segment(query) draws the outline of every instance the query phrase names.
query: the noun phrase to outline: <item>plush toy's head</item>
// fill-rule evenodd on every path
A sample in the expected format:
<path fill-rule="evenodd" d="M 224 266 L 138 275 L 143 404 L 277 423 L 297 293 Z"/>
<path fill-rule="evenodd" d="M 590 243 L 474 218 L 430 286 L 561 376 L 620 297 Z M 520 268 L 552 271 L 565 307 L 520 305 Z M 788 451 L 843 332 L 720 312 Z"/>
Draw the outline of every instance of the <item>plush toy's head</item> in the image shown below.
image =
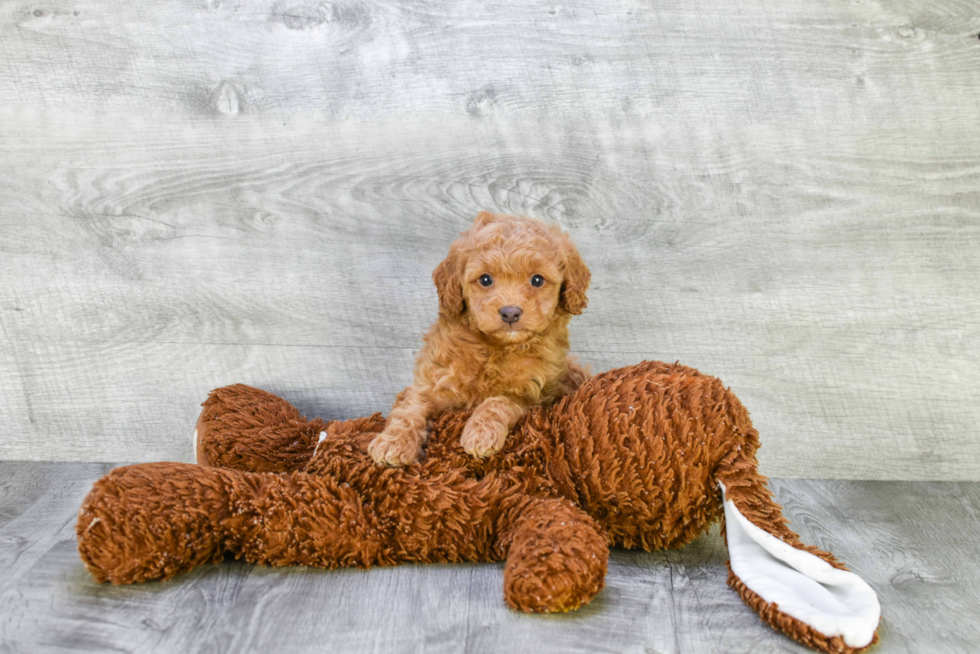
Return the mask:
<path fill-rule="evenodd" d="M 452 243 L 447 257 L 434 271 L 433 278 L 439 294 L 440 312 L 447 319 L 458 321 L 498 342 L 519 343 L 545 331 L 557 319 L 581 313 L 587 303 L 586 293 L 591 275 L 570 238 L 556 226 L 548 226 L 536 220 L 486 212 L 478 215 L 471 228 Z"/>

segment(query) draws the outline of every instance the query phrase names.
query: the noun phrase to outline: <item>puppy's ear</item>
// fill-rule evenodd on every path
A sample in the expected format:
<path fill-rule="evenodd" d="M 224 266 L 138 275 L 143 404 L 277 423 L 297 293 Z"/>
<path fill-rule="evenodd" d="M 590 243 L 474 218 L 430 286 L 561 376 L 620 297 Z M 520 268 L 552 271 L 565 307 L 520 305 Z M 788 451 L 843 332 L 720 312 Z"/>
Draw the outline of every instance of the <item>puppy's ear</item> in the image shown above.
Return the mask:
<path fill-rule="evenodd" d="M 488 211 L 481 211 L 476 217 L 471 228 L 471 232 L 474 232 L 478 231 L 485 226 L 496 221 L 498 216 Z"/>
<path fill-rule="evenodd" d="M 455 243 L 451 246 L 448 256 L 436 268 L 432 274 L 432 278 L 438 293 L 440 313 L 457 320 L 461 316 L 465 308 L 462 287 L 462 276 L 465 265 L 458 247 Z"/>
<path fill-rule="evenodd" d="M 591 275 L 590 271 L 584 263 L 575 246 L 567 235 L 562 235 L 563 280 L 560 297 L 560 305 L 569 313 L 575 315 L 581 314 L 588 304 L 586 293 L 590 283 Z"/>

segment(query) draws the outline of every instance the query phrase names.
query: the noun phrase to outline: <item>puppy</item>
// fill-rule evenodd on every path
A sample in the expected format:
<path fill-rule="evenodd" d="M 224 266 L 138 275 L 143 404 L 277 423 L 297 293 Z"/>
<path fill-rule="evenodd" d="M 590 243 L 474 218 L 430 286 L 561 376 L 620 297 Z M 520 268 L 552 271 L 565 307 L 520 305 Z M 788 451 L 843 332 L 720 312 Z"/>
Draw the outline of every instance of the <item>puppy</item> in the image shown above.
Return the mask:
<path fill-rule="evenodd" d="M 384 429 L 369 445 L 368 452 L 377 463 L 399 467 L 419 461 L 426 438 L 427 417 L 445 409 L 474 408 L 461 437 L 462 448 L 474 457 L 488 457 L 501 449 L 512 425 L 533 405 L 546 405 L 575 390 L 588 375 L 582 367 L 568 358 L 568 321 L 586 307 L 590 273 L 570 239 L 558 229 L 532 219 L 481 212 L 470 229 L 452 243 L 447 257 L 432 274 L 439 295 L 439 318 L 428 331 L 416 362 L 413 384 L 398 394 Z"/>

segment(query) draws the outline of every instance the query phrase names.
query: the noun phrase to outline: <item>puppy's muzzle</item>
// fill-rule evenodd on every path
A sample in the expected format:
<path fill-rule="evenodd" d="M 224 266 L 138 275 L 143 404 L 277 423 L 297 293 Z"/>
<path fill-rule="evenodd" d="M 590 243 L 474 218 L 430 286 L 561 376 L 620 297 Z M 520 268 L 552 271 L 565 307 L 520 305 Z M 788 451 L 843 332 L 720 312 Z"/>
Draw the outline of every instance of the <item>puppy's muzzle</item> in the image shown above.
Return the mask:
<path fill-rule="evenodd" d="M 519 320 L 522 313 L 522 309 L 515 306 L 505 306 L 500 309 L 499 313 L 503 321 L 508 324 L 514 324 Z"/>

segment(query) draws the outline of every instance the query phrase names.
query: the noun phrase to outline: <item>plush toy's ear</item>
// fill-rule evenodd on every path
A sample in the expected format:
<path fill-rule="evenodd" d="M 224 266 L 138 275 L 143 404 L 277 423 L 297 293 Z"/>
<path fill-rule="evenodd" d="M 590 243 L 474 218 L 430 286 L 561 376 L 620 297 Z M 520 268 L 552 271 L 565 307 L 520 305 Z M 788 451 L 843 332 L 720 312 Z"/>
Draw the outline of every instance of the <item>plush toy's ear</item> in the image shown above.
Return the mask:
<path fill-rule="evenodd" d="M 795 533 L 788 528 L 763 476 L 757 472 L 754 454 L 746 455 L 743 448 L 733 460 L 723 461 L 716 469 L 716 479 L 721 490 L 725 516 L 723 532 L 730 553 L 728 583 L 763 620 L 792 638 L 815 649 L 836 654 L 855 654 L 876 642 L 880 616 L 880 605 L 876 593 L 863 579 L 848 570 L 829 553 L 803 544 Z"/>
<path fill-rule="evenodd" d="M 462 276 L 465 265 L 458 245 L 454 242 L 450 247 L 449 255 L 436 268 L 432 274 L 432 278 L 438 292 L 440 313 L 451 319 L 458 319 L 462 314 L 465 308 L 462 286 Z"/>
<path fill-rule="evenodd" d="M 563 268 L 564 277 L 561 289 L 560 304 L 571 314 L 576 315 L 581 314 L 588 304 L 586 292 L 590 283 L 591 274 L 581 257 L 575 246 L 567 235 L 562 235 L 561 240 Z"/>

